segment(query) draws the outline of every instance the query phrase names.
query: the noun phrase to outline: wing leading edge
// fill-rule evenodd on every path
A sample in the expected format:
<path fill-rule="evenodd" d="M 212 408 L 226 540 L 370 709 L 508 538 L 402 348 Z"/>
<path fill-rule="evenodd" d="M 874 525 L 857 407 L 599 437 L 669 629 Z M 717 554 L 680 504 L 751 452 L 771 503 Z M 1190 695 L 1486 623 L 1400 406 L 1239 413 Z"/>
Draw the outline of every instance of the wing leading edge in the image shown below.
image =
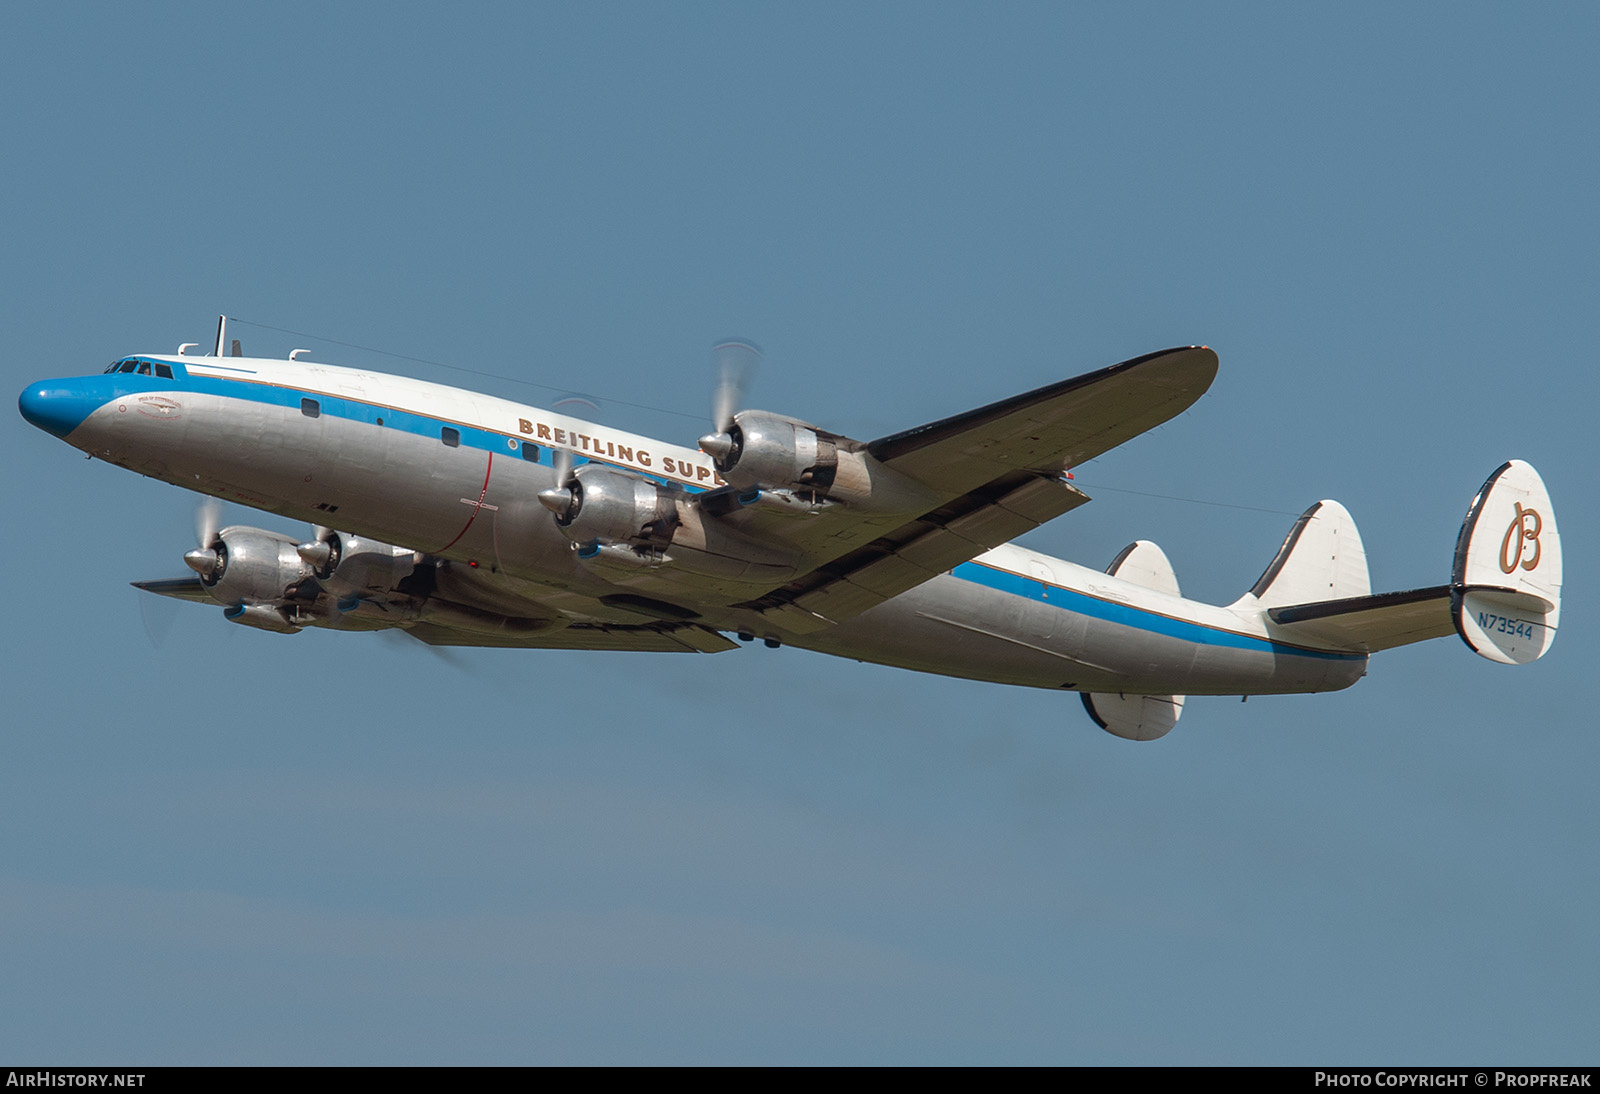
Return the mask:
<path fill-rule="evenodd" d="M 869 454 L 898 471 L 957 495 L 980 488 L 1013 470 L 1028 469 L 1053 475 L 1087 461 L 1167 421 L 1193 405 L 1216 378 L 1217 355 L 1207 347 L 1181 347 L 1152 353 L 868 443 Z"/>

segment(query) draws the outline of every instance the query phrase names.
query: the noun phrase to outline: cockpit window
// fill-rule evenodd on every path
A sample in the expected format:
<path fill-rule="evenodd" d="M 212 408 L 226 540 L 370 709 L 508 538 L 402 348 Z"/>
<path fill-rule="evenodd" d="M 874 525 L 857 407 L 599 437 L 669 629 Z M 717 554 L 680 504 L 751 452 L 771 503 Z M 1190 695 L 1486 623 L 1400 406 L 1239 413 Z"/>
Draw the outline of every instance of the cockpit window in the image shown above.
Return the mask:
<path fill-rule="evenodd" d="M 138 365 L 137 360 L 129 359 L 121 362 L 119 369 L 120 373 L 133 373 Z"/>
<path fill-rule="evenodd" d="M 147 376 L 152 375 L 152 365 L 148 362 L 140 362 L 138 365 L 138 374 Z"/>
<path fill-rule="evenodd" d="M 161 378 L 172 379 L 173 375 L 171 367 L 165 363 L 156 362 L 154 367 L 156 375 Z"/>

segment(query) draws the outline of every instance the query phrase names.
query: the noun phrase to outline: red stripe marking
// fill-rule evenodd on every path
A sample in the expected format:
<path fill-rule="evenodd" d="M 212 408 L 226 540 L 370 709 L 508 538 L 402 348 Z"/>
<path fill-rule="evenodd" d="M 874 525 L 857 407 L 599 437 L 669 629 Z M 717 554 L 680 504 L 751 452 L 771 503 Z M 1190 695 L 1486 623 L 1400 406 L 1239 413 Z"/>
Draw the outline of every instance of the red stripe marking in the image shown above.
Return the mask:
<path fill-rule="evenodd" d="M 464 526 L 455 538 L 442 548 L 430 553 L 437 554 L 442 554 L 447 551 L 463 538 L 472 525 L 481 509 L 486 496 L 492 470 L 493 458 L 494 453 L 490 451 L 484 480 L 478 501 Z"/>

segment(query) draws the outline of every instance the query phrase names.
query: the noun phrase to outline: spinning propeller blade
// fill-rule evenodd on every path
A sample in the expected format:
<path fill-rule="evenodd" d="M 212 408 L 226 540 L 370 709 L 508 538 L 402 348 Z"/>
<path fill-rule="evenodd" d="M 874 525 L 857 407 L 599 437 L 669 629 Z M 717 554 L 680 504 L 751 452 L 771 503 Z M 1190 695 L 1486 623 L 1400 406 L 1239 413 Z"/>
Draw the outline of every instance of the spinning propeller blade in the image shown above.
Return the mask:
<path fill-rule="evenodd" d="M 734 445 L 730 432 L 734 423 L 734 417 L 743 401 L 745 392 L 761 360 L 761 350 L 751 342 L 731 338 L 713 347 L 715 378 L 712 403 L 712 420 L 713 432 L 700 439 L 700 448 L 718 460 L 725 458 Z"/>

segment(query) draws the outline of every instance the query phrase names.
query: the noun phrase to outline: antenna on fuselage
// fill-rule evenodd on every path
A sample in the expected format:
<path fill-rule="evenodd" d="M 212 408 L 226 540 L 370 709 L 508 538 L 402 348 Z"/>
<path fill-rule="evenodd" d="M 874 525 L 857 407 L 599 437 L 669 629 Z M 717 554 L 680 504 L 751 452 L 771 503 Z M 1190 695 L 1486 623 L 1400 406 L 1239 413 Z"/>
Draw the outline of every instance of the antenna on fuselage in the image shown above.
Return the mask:
<path fill-rule="evenodd" d="M 229 344 L 226 337 L 226 327 L 227 319 L 226 315 L 220 315 L 218 325 L 214 349 L 212 356 L 221 357 L 225 355 L 223 348 Z M 243 357 L 241 341 L 234 338 L 231 343 L 231 352 L 226 355 L 234 357 Z"/>

